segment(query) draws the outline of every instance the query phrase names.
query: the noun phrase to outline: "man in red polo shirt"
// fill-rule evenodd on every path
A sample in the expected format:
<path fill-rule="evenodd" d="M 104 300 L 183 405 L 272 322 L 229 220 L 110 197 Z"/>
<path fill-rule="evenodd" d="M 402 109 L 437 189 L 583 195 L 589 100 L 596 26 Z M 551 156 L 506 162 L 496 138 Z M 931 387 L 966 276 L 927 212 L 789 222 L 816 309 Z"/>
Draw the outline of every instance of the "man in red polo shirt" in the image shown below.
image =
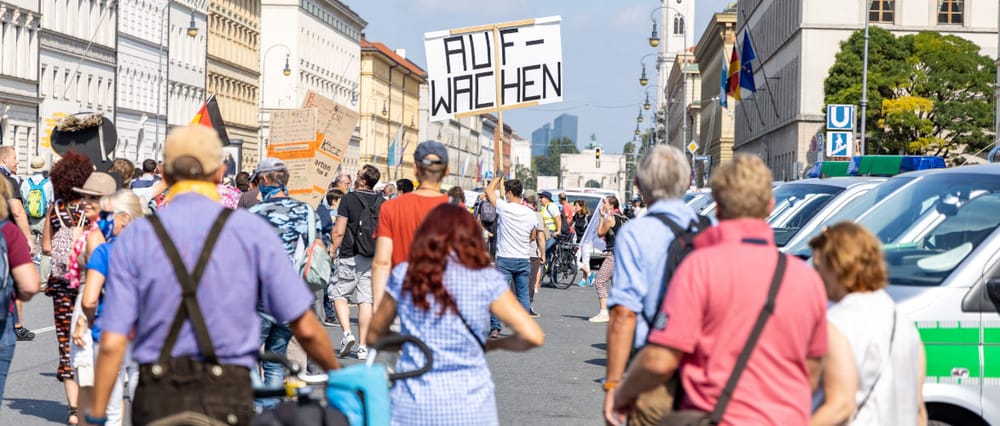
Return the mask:
<path fill-rule="evenodd" d="M 414 152 L 415 176 L 420 184 L 416 190 L 384 202 L 380 210 L 379 221 L 376 232 L 376 245 L 372 268 L 372 287 L 374 302 L 374 310 L 378 309 L 391 269 L 407 259 L 414 232 L 429 212 L 440 204 L 448 203 L 449 197 L 441 192 L 441 184 L 444 177 L 448 175 L 448 150 L 442 143 L 430 140 L 419 144 Z"/>
<path fill-rule="evenodd" d="M 705 231 L 694 240 L 696 250 L 686 257 L 673 276 L 668 292 L 648 338 L 649 344 L 641 350 L 622 384 L 614 392 L 616 420 L 629 412 L 639 394 L 663 384 L 680 368 L 680 378 L 686 395 L 681 407 L 708 412 L 713 410 L 765 303 L 779 254 L 773 240 L 773 231 L 764 220 L 774 206 L 770 171 L 757 156 L 736 155 L 732 162 L 719 167 L 712 177 L 711 185 L 717 205 L 719 225 Z M 794 257 L 789 257 L 772 314 L 768 320 L 722 417 L 722 424 L 808 424 L 813 386 L 818 378 L 821 359 L 827 350 L 826 297 L 823 282 L 811 267 Z"/>

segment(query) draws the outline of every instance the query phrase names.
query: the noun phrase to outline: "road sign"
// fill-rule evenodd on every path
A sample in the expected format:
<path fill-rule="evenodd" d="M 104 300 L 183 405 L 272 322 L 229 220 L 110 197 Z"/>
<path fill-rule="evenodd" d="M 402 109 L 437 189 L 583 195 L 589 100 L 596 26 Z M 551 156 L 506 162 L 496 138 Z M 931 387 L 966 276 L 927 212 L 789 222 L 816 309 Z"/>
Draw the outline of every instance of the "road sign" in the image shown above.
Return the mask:
<path fill-rule="evenodd" d="M 854 155 L 854 133 L 849 131 L 828 131 L 826 135 L 827 144 L 826 147 L 826 157 L 850 157 Z"/>
<path fill-rule="evenodd" d="M 492 170 L 487 170 L 484 175 L 484 178 L 488 180 L 489 180 L 493 179 L 494 175 L 494 174 Z"/>
<path fill-rule="evenodd" d="M 687 150 L 688 148 L 689 152 L 694 153 L 699 147 L 699 146 L 696 142 L 692 141 L 687 146 Z"/>
<path fill-rule="evenodd" d="M 827 122 L 826 127 L 828 131 L 845 130 L 854 130 L 855 112 L 855 105 L 835 105 L 827 105 Z"/>
<path fill-rule="evenodd" d="M 695 161 L 706 161 L 710 159 L 710 156 L 704 155 L 699 155 L 694 157 Z"/>

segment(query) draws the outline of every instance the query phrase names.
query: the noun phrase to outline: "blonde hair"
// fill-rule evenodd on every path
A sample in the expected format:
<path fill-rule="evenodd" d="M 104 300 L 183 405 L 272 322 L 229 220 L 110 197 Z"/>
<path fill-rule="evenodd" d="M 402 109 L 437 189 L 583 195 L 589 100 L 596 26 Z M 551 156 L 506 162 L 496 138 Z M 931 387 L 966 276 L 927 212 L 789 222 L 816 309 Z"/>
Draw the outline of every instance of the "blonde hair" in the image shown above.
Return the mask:
<path fill-rule="evenodd" d="M 814 251 L 814 262 L 825 267 L 836 274 L 837 281 L 846 288 L 847 292 L 868 292 L 877 290 L 887 286 L 888 275 L 880 242 L 877 237 L 860 225 L 853 222 L 842 222 L 824 229 L 821 234 L 810 240 L 809 245 Z"/>
<path fill-rule="evenodd" d="M 134 219 L 140 218 L 146 214 L 146 210 L 140 198 L 135 193 L 130 190 L 122 189 L 113 194 L 102 197 L 100 204 L 102 209 L 106 211 L 116 212 L 122 212 L 128 214 Z"/>
<path fill-rule="evenodd" d="M 754 218 L 764 219 L 770 214 L 771 202 L 773 198 L 772 187 L 772 173 L 759 157 L 743 154 L 735 154 L 731 162 L 722 165 L 713 173 L 710 184 L 713 198 L 717 202 L 720 219 Z"/>

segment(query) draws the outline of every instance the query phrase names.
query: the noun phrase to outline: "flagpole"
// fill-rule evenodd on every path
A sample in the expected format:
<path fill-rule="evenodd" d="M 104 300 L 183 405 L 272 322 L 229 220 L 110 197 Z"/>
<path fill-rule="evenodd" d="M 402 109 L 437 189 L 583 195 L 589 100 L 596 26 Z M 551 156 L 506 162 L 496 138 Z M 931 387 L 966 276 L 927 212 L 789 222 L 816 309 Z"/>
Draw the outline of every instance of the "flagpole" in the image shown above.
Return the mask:
<path fill-rule="evenodd" d="M 770 100 L 775 112 L 777 118 L 781 118 L 780 114 L 773 96 L 773 93 L 769 85 L 769 79 L 766 73 L 766 70 L 761 59 L 757 58 L 758 62 L 760 65 L 760 70 L 764 77 L 765 83 Z M 745 27 L 746 35 L 752 45 L 752 35 L 750 31 L 749 22 L 746 16 L 745 10 L 740 12 L 743 17 L 745 22 Z M 738 36 L 737 38 L 737 44 L 738 42 Z"/>

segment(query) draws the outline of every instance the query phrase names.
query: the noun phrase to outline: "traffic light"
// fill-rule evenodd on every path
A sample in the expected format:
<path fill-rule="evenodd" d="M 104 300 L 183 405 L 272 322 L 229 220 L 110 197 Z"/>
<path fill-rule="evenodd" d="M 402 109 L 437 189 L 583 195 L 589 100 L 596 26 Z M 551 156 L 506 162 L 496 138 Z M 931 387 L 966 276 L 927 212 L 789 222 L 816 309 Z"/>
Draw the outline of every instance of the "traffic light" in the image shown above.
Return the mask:
<path fill-rule="evenodd" d="M 601 148 L 599 147 L 598 146 L 595 150 L 595 159 L 599 160 L 601 155 Z"/>

